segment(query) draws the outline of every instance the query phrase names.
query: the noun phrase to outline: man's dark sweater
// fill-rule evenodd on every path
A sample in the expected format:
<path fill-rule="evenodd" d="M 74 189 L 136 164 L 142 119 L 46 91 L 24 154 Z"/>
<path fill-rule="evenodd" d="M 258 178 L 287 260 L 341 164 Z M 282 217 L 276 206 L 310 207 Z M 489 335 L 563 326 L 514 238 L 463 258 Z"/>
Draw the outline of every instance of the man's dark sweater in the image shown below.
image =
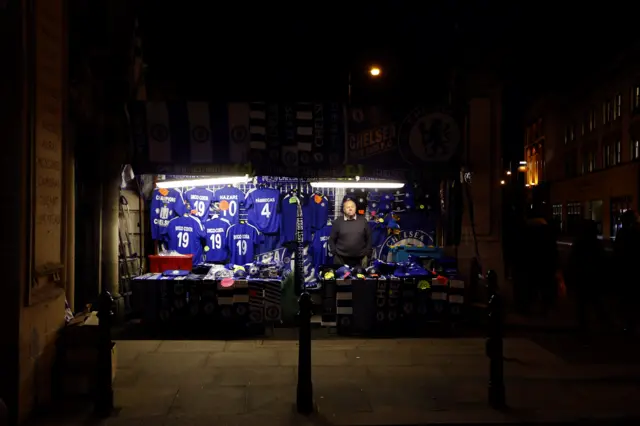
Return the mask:
<path fill-rule="evenodd" d="M 331 252 L 342 257 L 362 257 L 367 255 L 371 249 L 371 232 L 368 223 L 364 217 L 360 216 L 356 216 L 356 218 L 351 220 L 346 220 L 342 217 L 337 218 L 333 223 L 329 241 Z"/>

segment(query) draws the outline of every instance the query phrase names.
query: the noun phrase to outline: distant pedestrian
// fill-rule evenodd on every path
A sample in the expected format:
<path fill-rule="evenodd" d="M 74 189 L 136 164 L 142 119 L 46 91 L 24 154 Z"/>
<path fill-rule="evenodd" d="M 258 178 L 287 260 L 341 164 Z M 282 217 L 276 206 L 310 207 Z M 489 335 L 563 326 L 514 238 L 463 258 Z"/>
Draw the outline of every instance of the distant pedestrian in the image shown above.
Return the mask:
<path fill-rule="evenodd" d="M 637 305 L 640 294 L 640 283 L 638 278 L 640 275 L 640 232 L 637 215 L 634 211 L 628 210 L 623 215 L 621 221 L 621 228 L 617 233 L 614 245 L 614 266 L 616 273 L 617 281 L 614 288 L 620 299 L 620 303 L 621 313 L 624 324 L 624 330 L 631 334 L 635 333 L 638 320 L 638 310 Z"/>
<path fill-rule="evenodd" d="M 593 310 L 600 323 L 608 324 L 608 319 L 599 288 L 599 281 L 594 277 L 593 270 L 604 263 L 604 249 L 602 243 L 598 238 L 597 224 L 592 220 L 583 220 L 573 241 L 569 257 L 568 268 L 566 276 L 569 291 L 575 295 L 577 319 L 581 332 L 586 333 L 589 327 L 589 313 Z"/>

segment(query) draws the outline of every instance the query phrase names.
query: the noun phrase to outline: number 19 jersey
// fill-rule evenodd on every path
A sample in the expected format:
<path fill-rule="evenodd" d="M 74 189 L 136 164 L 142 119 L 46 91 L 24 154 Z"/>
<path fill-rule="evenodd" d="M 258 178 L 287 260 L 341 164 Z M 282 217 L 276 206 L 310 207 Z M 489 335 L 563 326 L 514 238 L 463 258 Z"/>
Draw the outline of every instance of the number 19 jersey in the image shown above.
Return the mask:
<path fill-rule="evenodd" d="M 278 232 L 280 226 L 279 203 L 280 194 L 277 189 L 269 188 L 260 188 L 251 190 L 246 194 L 245 207 L 248 213 L 248 217 L 250 221 L 260 232 L 268 234 L 274 234 Z"/>
<path fill-rule="evenodd" d="M 184 198 L 189 204 L 191 209 L 191 213 L 203 222 L 208 217 L 210 205 L 214 197 L 214 192 L 208 189 L 196 187 L 185 192 L 184 194 Z"/>
<path fill-rule="evenodd" d="M 226 236 L 227 243 L 230 254 L 230 263 L 239 265 L 243 265 L 252 262 L 255 254 L 255 246 L 261 242 L 261 235 L 258 229 L 254 226 L 245 221 L 242 221 L 237 224 L 230 226 L 227 231 Z"/>
<path fill-rule="evenodd" d="M 193 254 L 193 265 L 199 264 L 202 260 L 202 243 L 206 236 L 202 225 L 198 218 L 190 215 L 175 218 L 169 221 L 168 225 L 163 231 L 164 240 L 167 242 L 169 250 L 174 250 L 181 254 Z"/>
<path fill-rule="evenodd" d="M 226 232 L 231 225 L 226 219 L 217 217 L 210 219 L 204 222 L 203 225 L 205 231 L 207 242 L 209 249 L 206 253 L 206 262 L 224 262 L 228 257 L 228 253 L 226 237 Z"/>

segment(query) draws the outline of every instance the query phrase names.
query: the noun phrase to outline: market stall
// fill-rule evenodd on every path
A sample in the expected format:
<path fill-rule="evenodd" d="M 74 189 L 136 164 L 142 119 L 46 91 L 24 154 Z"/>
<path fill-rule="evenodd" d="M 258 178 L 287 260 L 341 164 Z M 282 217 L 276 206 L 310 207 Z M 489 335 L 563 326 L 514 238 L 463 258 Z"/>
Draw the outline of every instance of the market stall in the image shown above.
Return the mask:
<path fill-rule="evenodd" d="M 209 104 L 207 114 L 197 114 L 191 106 L 178 118 L 171 118 L 170 107 L 160 112 L 158 105 L 146 107 L 143 121 L 134 122 L 134 140 L 146 161 L 139 161 L 133 168 L 148 173 L 137 176 L 149 207 L 149 236 L 154 252 L 149 258 L 146 273 L 134 279 L 132 291 L 145 321 L 157 323 L 231 323 L 252 329 L 283 322 L 301 291 L 312 292 L 319 324 L 339 327 L 341 332 L 372 332 L 419 314 L 433 322 L 462 311 L 451 307 L 450 289 L 459 286 L 454 262 L 446 263 L 437 247 L 436 230 L 443 202 L 439 179 L 432 176 L 426 181 L 422 173 L 344 165 L 346 157 L 373 153 L 386 161 L 389 154 L 372 148 L 380 142 L 387 152 L 397 134 L 397 149 L 403 152 L 399 133 L 388 125 L 378 132 L 358 129 L 363 141 L 345 131 L 344 117 L 336 104 L 320 105 L 298 104 L 282 105 L 228 104 L 228 115 L 216 124 Z M 366 218 L 371 240 L 371 253 L 362 269 L 334 266 L 329 241 L 333 221 L 341 215 L 344 201 L 353 200 L 359 216 Z M 425 118 L 413 112 L 412 120 L 429 124 L 442 116 L 442 112 Z M 408 136 L 408 122 L 400 126 Z M 350 150 L 343 149 L 348 134 Z M 363 322 L 371 325 L 355 327 L 351 324 Z M 222 141 L 213 140 L 218 132 Z M 293 283 L 297 270 L 298 284 Z"/>

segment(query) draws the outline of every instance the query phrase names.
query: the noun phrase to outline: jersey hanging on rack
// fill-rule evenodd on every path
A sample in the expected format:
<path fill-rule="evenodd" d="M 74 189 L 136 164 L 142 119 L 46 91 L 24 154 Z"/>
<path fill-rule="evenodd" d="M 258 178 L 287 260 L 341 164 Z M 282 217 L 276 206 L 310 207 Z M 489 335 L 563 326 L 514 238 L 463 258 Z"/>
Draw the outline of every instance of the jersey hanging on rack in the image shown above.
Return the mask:
<path fill-rule="evenodd" d="M 213 201 L 218 203 L 218 206 L 221 212 L 221 216 L 229 221 L 232 225 L 238 223 L 239 217 L 239 209 L 245 200 L 245 194 L 238 188 L 231 186 L 226 186 L 216 190 L 215 189 Z"/>
<path fill-rule="evenodd" d="M 206 262 L 222 262 L 229 258 L 226 236 L 227 230 L 231 225 L 229 221 L 221 217 L 216 217 L 208 220 L 203 223 L 204 230 L 206 235 L 207 243 L 206 243 L 209 249 L 206 253 L 205 258 Z"/>
<path fill-rule="evenodd" d="M 280 193 L 277 189 L 269 188 L 259 188 L 251 190 L 247 193 L 244 205 L 247 210 L 249 221 L 261 232 L 267 234 L 273 234 L 277 233 L 280 227 L 280 208 L 279 203 L 280 197 Z"/>
<path fill-rule="evenodd" d="M 162 230 L 165 229 L 170 220 L 176 216 L 182 216 L 186 211 L 182 194 L 176 189 L 157 188 L 153 191 L 150 209 L 151 231 L 152 240 L 157 240 L 161 238 Z"/>
<path fill-rule="evenodd" d="M 202 224 L 198 218 L 191 215 L 187 215 L 174 218 L 170 220 L 167 226 L 163 231 L 163 239 L 167 242 L 168 250 L 174 250 L 181 254 L 193 254 L 193 265 L 197 265 L 202 261 L 203 243 L 206 237 Z"/>
<path fill-rule="evenodd" d="M 325 226 L 321 229 L 315 232 L 311 248 L 313 263 L 316 266 L 327 265 L 332 263 L 332 256 L 329 252 L 329 246 L 328 242 L 331 232 L 332 226 L 325 222 Z"/>
<path fill-rule="evenodd" d="M 256 247 L 261 241 L 262 236 L 257 228 L 248 222 L 243 220 L 229 227 L 226 233 L 226 240 L 230 255 L 230 263 L 240 265 L 244 265 L 253 262 Z"/>
<path fill-rule="evenodd" d="M 308 201 L 309 220 L 312 233 L 313 232 L 320 230 L 326 225 L 329 215 L 329 201 L 327 197 L 321 194 L 314 193 L 310 195 L 310 199 Z"/>
<path fill-rule="evenodd" d="M 209 209 L 214 197 L 214 192 L 205 188 L 197 187 L 189 190 L 184 193 L 184 199 L 189 205 L 191 209 L 191 213 L 202 221 L 207 220 L 209 213 Z"/>
<path fill-rule="evenodd" d="M 311 237 L 310 227 L 308 225 L 309 220 L 305 220 L 305 217 L 308 217 L 308 208 L 305 204 L 305 200 L 303 196 L 291 194 L 287 194 L 282 199 L 280 203 L 281 218 L 280 237 L 280 244 L 296 241 L 296 230 L 297 208 L 298 203 L 301 203 L 302 207 L 303 217 L 304 241 L 310 241 Z"/>

